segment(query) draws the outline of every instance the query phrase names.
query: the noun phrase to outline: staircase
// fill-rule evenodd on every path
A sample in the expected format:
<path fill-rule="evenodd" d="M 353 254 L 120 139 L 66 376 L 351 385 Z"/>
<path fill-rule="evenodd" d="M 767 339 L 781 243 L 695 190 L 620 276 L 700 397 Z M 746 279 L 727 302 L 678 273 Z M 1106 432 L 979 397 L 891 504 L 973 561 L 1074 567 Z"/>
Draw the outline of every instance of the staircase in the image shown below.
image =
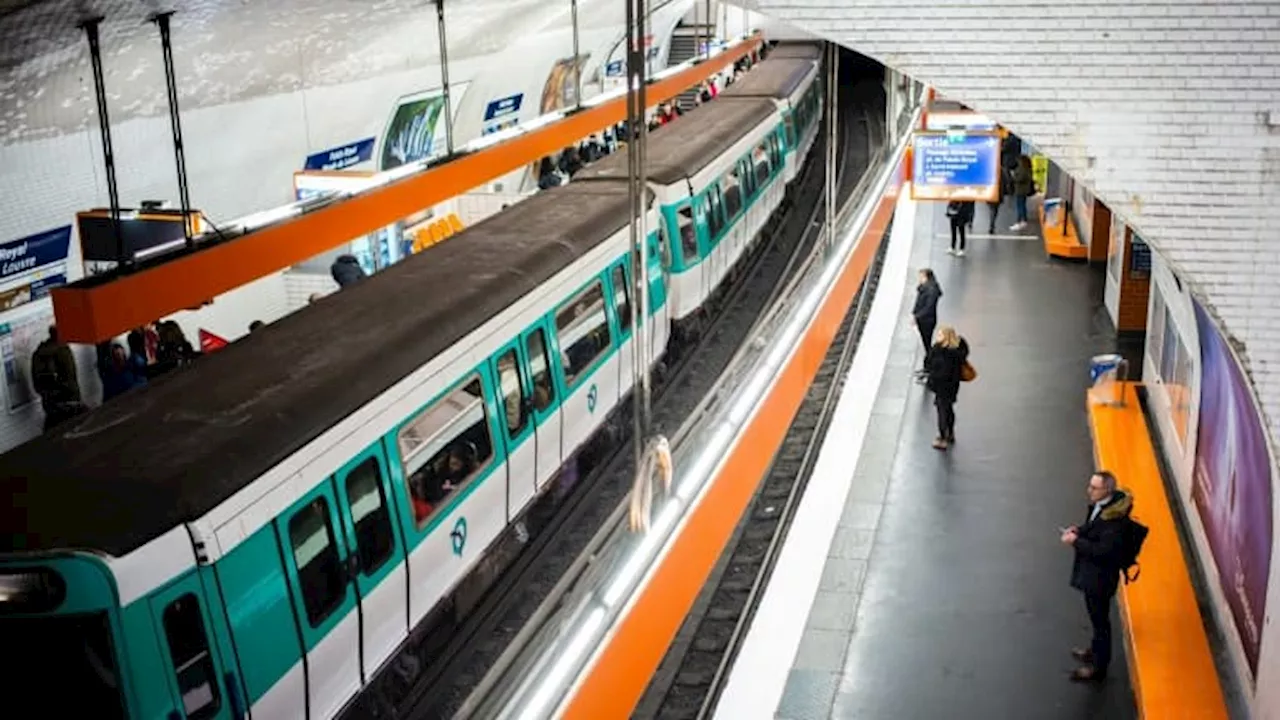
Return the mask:
<path fill-rule="evenodd" d="M 698 40 L 715 37 L 716 29 L 714 25 L 695 25 L 682 21 L 673 31 L 667 63 L 668 67 L 677 65 L 695 57 L 698 53 Z M 698 90 L 695 88 L 684 92 L 677 97 L 675 102 L 681 108 L 686 110 L 695 106 Z"/>

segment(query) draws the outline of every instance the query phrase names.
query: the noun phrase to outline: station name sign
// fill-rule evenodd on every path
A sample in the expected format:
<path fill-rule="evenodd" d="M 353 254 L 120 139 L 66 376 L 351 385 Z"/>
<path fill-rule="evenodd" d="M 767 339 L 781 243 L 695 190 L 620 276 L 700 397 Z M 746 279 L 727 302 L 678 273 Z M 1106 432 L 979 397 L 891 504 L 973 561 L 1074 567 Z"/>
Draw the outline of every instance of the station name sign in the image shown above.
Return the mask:
<path fill-rule="evenodd" d="M 912 179 L 911 192 L 913 200 L 927 200 L 995 202 L 999 197 L 1001 138 L 997 132 L 952 130 L 948 131 L 918 131 L 912 137 Z"/>

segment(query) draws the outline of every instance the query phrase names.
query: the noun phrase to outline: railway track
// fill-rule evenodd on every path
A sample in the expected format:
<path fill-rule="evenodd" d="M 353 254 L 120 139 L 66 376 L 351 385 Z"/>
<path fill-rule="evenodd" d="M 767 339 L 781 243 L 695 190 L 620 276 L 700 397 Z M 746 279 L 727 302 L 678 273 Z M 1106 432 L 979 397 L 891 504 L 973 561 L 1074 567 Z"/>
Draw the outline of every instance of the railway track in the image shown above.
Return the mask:
<path fill-rule="evenodd" d="M 811 472 L 863 328 L 878 281 L 887 244 L 883 241 L 853 305 L 847 313 L 772 465 L 698 600 L 635 713 L 636 718 L 658 717 L 667 720 L 702 719 L 710 716 L 760 599 Z"/>
<path fill-rule="evenodd" d="M 522 630 L 536 614 L 554 606 L 562 577 L 580 560 L 615 509 L 625 501 L 633 473 L 628 432 L 615 434 L 590 473 L 580 478 L 564 477 L 523 520 L 496 544 L 478 569 L 410 640 L 416 651 L 404 654 L 374 682 L 375 692 L 367 693 L 345 713 L 347 717 L 438 718 L 467 715 L 471 694 L 503 671 L 503 659 L 514 656 Z M 745 260 L 735 283 L 724 292 L 709 315 L 699 338 L 668 370 L 662 388 L 656 388 L 652 420 L 654 432 L 673 433 L 726 366 L 776 288 L 784 283 L 798 256 L 806 256 L 815 238 L 813 220 L 821 216 L 823 142 L 816 144 L 788 208 L 776 224 L 777 236 Z M 865 150 L 864 124 L 852 126 L 841 139 L 841 191 L 849 191 L 865 169 L 870 153 Z M 883 113 L 881 107 L 867 109 L 867 114 Z M 617 417 L 627 420 L 626 409 Z M 815 197 L 811 207 L 803 201 Z"/>

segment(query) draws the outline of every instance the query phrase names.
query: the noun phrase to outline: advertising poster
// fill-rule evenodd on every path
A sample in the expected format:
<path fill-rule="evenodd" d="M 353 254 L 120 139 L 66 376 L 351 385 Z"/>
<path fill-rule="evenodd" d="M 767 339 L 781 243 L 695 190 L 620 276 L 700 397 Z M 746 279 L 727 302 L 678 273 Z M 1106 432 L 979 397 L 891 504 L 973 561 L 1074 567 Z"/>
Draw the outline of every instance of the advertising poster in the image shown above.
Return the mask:
<path fill-rule="evenodd" d="M 1200 336 L 1202 377 L 1195 470 L 1192 496 L 1205 530 L 1220 582 L 1252 673 L 1256 676 L 1271 559 L 1273 524 L 1271 460 L 1266 438 L 1250 389 L 1225 340 L 1205 310 L 1195 302 L 1195 312 Z"/>
<path fill-rule="evenodd" d="M 0 361 L 3 365 L 7 408 L 10 414 L 24 409 L 34 401 L 35 395 L 29 380 L 30 360 L 36 348 L 47 337 L 49 325 L 54 321 L 52 311 L 46 311 L 24 318 L 18 322 L 0 325 Z"/>
<path fill-rule="evenodd" d="M 394 112 L 383 137 L 381 157 L 381 169 L 386 170 L 429 157 L 444 151 L 444 97 L 440 90 L 435 90 L 401 100 Z"/>
<path fill-rule="evenodd" d="M 579 70 L 584 66 L 588 56 L 580 55 L 575 62 L 575 58 L 569 57 L 557 60 L 551 69 L 545 82 L 540 105 L 541 114 L 549 113 L 554 111 L 573 107 L 577 105 L 577 80 L 575 69 Z"/>

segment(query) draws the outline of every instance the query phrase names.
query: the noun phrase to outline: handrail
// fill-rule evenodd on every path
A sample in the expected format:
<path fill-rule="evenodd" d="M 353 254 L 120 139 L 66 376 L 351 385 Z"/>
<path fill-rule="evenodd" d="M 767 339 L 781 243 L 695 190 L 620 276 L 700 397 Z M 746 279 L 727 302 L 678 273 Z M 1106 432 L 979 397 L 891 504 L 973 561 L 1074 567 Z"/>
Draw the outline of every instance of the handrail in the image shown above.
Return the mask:
<path fill-rule="evenodd" d="M 814 253 L 787 292 L 770 309 L 675 439 L 676 471 L 674 491 L 657 502 L 657 515 L 646 533 L 629 533 L 619 526 L 598 551 L 591 566 L 552 616 L 547 618 L 528 649 L 507 674 L 508 681 L 480 706 L 479 716 L 528 719 L 551 717 L 566 709 L 588 678 L 615 629 L 622 623 L 639 592 L 663 564 L 664 557 L 709 490 L 745 428 L 752 423 L 780 368 L 787 362 L 853 256 L 900 169 L 908 141 L 905 137 L 891 154 L 880 154 L 867 171 L 875 180 L 865 183 L 859 203 L 849 211 L 841 238 Z"/>
<path fill-rule="evenodd" d="M 625 119 L 626 87 L 620 87 L 584 101 L 580 108 L 543 115 L 520 126 L 474 140 L 449 158 L 417 161 L 374 175 L 354 191 L 336 191 L 247 216 L 196 238 L 192 248 L 182 247 L 138 263 L 132 268 L 122 268 L 52 290 L 51 294 L 60 337 L 69 342 L 98 343 L 178 311 L 202 306 L 213 298 L 389 225 L 556 152 Z M 698 57 L 656 73 L 646 88 L 651 106 L 665 102 L 758 48 L 762 36 L 752 33 L 702 59 Z"/>

